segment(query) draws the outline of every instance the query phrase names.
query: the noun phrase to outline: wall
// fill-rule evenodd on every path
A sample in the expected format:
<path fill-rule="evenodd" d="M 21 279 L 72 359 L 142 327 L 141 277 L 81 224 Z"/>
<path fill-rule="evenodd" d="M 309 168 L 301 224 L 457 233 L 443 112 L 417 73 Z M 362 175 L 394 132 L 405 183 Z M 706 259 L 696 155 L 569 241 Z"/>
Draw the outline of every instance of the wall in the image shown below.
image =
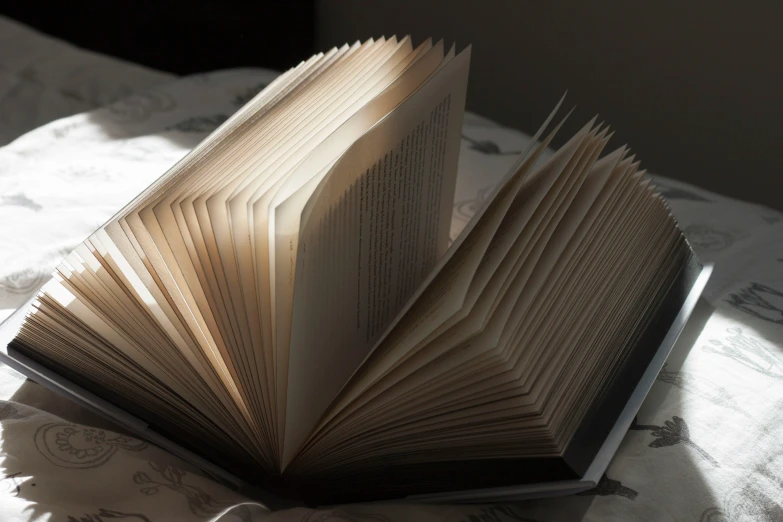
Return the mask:
<path fill-rule="evenodd" d="M 596 113 L 616 130 L 614 145 L 628 143 L 649 170 L 739 198 L 763 203 L 783 210 L 783 156 L 778 152 L 783 141 L 783 36 L 783 2 L 668 1 L 645 2 L 611 1 L 554 2 L 407 0 L 383 2 L 355 0 L 318 0 L 316 46 L 320 49 L 370 36 L 411 34 L 416 44 L 425 36 L 442 37 L 462 45 L 473 43 L 468 109 L 528 132 L 534 131 L 566 88 L 569 103 L 578 107 L 563 135 L 573 132 Z"/>
<path fill-rule="evenodd" d="M 154 1 L 114 0 L 107 2 L 54 2 L 50 0 L 11 0 L 0 3 L 0 13 L 47 34 L 81 47 L 157 69 L 182 75 L 236 67 L 258 66 L 282 70 L 289 68 L 314 52 L 314 0 L 297 0 L 293 2 L 249 2 L 245 0 L 180 0 Z"/>

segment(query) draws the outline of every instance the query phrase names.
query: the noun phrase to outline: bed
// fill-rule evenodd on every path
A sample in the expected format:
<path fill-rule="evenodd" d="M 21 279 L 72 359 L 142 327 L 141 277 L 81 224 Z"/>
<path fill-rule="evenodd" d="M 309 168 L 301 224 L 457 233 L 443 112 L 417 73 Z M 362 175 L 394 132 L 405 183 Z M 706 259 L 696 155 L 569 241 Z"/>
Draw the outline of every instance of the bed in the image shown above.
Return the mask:
<path fill-rule="evenodd" d="M 508 505 L 441 506 L 371 505 L 312 510 L 302 508 L 270 513 L 264 507 L 203 476 L 198 470 L 149 444 L 114 431 L 108 422 L 27 380 L 6 366 L 0 369 L 0 519 L 7 521 L 58 520 L 93 522 L 112 520 L 330 521 L 377 522 L 403 520 L 473 521 L 628 520 L 764 521 L 783 520 L 783 213 L 733 199 L 656 175 L 652 175 L 702 261 L 716 264 L 705 294 L 704 327 L 690 339 L 688 349 L 667 363 L 598 487 L 580 495 Z M 0 319 L 11 314 L 34 294 L 64 255 L 273 79 L 277 73 L 262 69 L 233 69 L 180 77 L 79 49 L 0 17 L 0 200 Z M 466 115 L 459 169 L 486 173 L 481 184 L 459 184 L 454 207 L 454 223 L 466 222 L 530 137 L 473 114 Z"/>

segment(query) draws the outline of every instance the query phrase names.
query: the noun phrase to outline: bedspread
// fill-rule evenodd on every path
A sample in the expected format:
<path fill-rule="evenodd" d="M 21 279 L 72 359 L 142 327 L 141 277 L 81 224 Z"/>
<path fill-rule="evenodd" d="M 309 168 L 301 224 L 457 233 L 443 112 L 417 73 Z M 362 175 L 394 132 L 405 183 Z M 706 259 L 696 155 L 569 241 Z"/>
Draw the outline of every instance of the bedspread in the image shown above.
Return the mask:
<path fill-rule="evenodd" d="M 49 520 L 98 522 L 117 519 L 133 521 L 196 520 L 330 521 L 377 522 L 400 520 L 476 521 L 633 520 L 693 520 L 707 522 L 735 520 L 783 520 L 783 214 L 659 176 L 653 177 L 701 259 L 716 266 L 704 296 L 714 307 L 703 330 L 680 360 L 666 365 L 598 487 L 572 497 L 529 501 L 513 505 L 449 506 L 366 505 L 320 510 L 296 509 L 273 513 L 205 477 L 184 462 L 147 443 L 112 431 L 110 423 L 24 379 L 8 367 L 0 367 L 0 517 L 5 521 Z M 0 314 L 8 315 L 35 293 L 61 258 L 266 85 L 276 74 L 262 69 L 238 69 L 178 78 L 70 47 L 0 18 L 0 145 L 0 179 Z M 530 138 L 469 113 L 465 119 L 452 233 L 467 221 Z M 24 51 L 10 53 L 9 41 Z"/>

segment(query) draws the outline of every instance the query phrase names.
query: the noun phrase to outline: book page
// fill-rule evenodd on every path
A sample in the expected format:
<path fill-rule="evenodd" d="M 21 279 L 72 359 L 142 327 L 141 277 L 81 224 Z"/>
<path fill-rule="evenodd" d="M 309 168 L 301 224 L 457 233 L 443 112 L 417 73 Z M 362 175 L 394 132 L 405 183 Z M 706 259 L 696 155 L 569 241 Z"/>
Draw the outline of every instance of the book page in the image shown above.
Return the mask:
<path fill-rule="evenodd" d="M 330 408 L 329 418 L 338 412 L 390 371 L 404 362 L 416 351 L 436 340 L 438 336 L 455 322 L 465 317 L 471 306 L 464 306 L 469 290 L 473 290 L 478 270 L 494 272 L 494 267 L 487 269 L 485 259 L 491 244 L 495 242 L 502 221 L 506 220 L 506 214 L 532 169 L 560 127 L 562 121 L 520 166 L 514 176 L 510 178 L 490 200 L 490 204 L 482 220 L 472 228 L 449 261 L 428 286 L 427 291 L 423 294 L 357 372 L 338 400 Z M 501 249 L 495 248 L 496 256 L 500 256 Z M 535 209 L 535 205 L 529 205 L 530 209 Z"/>
<path fill-rule="evenodd" d="M 267 425 L 271 424 L 270 407 L 264 403 L 260 382 L 266 382 L 259 375 L 264 369 L 259 363 L 260 358 L 244 344 L 238 324 L 237 318 L 230 295 L 220 283 L 225 273 L 221 258 L 214 253 L 215 236 L 206 234 L 212 231 L 209 216 L 204 212 L 206 191 L 229 180 L 232 170 L 241 172 L 239 167 L 254 155 L 254 148 L 259 146 L 259 131 L 268 127 L 266 120 L 278 114 L 287 103 L 258 112 L 243 134 L 236 137 L 221 154 L 215 155 L 193 169 L 189 181 L 169 190 L 139 212 L 138 217 L 129 214 L 126 220 L 135 233 L 135 239 L 141 242 L 153 267 L 172 296 L 182 295 L 190 305 L 176 308 L 194 312 L 192 318 L 205 321 L 197 332 L 210 336 L 209 342 L 215 343 L 221 365 L 225 365 L 262 436 L 260 440 L 266 445 L 271 438 Z M 290 101 L 291 87 L 295 90 L 307 85 L 313 74 L 307 74 L 282 91 L 279 102 Z M 333 62 L 330 57 L 309 73 L 316 73 Z M 336 57 L 343 56 L 339 50 L 326 56 Z"/>
<path fill-rule="evenodd" d="M 441 364 L 434 364 L 433 360 L 455 348 L 485 327 L 489 307 L 478 314 L 470 314 L 454 324 L 446 331 L 439 331 L 424 341 L 420 335 L 413 339 L 419 342 L 412 346 L 406 337 L 416 332 L 414 328 L 410 333 L 406 323 L 411 322 L 416 326 L 416 320 L 426 314 L 427 300 L 422 300 L 421 305 L 417 302 L 411 309 L 412 316 L 406 318 L 398 326 L 402 334 L 400 339 L 394 331 L 383 343 L 383 350 L 367 368 L 363 367 L 352 382 L 350 388 L 331 409 L 331 414 L 339 413 L 339 418 L 344 419 L 380 394 L 386 394 L 384 400 L 395 404 L 394 397 L 403 394 L 414 386 L 419 386 L 437 377 L 443 369 Z M 536 214 L 518 213 L 514 217 L 522 227 L 532 230 L 540 229 L 539 224 L 545 213 L 540 210 L 541 202 L 548 197 L 551 203 L 553 187 L 579 154 L 590 128 L 586 126 L 542 166 L 538 167 L 522 186 L 505 186 L 497 198 L 493 198 L 481 221 L 471 230 L 480 232 L 494 214 L 504 215 L 511 202 L 502 200 L 521 198 L 521 204 Z M 494 241 L 494 235 L 503 236 L 514 229 L 507 224 L 502 231 L 496 231 L 499 224 L 487 234 Z M 523 252 L 535 245 L 535 238 L 527 237 L 517 244 L 524 247 Z M 554 135 L 550 134 L 539 149 L 544 148 Z M 439 276 L 434 283 L 433 290 L 440 286 Z M 520 181 L 511 176 L 510 181 L 524 182 L 524 175 Z M 404 381 L 416 371 L 416 377 Z M 463 245 L 468 245 L 469 237 Z M 389 355 L 384 357 L 386 351 Z"/>
<path fill-rule="evenodd" d="M 423 56 L 401 74 L 394 72 L 395 81 L 389 85 L 386 79 L 381 83 L 382 92 L 368 101 L 360 99 L 356 105 L 361 108 L 318 144 L 274 189 L 267 191 L 266 195 L 253 203 L 257 258 L 268 258 L 272 299 L 277 313 L 273 315 L 290 321 L 293 296 L 293 266 L 289 262 L 290 252 L 297 251 L 301 212 L 314 190 L 329 171 L 334 163 L 347 148 L 420 86 L 433 72 L 443 60 L 443 46 L 441 42 L 425 51 Z M 281 348 L 277 350 L 278 418 L 282 420 L 285 415 L 285 401 L 287 386 L 288 337 L 277 343 Z M 269 237 L 264 233 L 268 225 Z M 283 329 L 287 333 L 291 327 Z"/>
<path fill-rule="evenodd" d="M 462 352 L 449 365 L 442 360 L 437 366 L 429 370 L 430 377 L 423 380 L 409 399 L 395 401 L 391 404 L 405 404 L 407 409 L 426 406 L 429 412 L 439 402 L 444 415 L 452 409 L 456 418 L 467 413 L 466 407 L 475 407 L 483 403 L 498 405 L 499 396 L 490 401 L 485 395 L 479 400 L 474 398 L 485 390 L 514 389 L 520 386 L 520 376 L 510 377 L 495 366 L 488 366 L 482 363 L 484 349 L 478 346 L 490 348 L 490 344 L 476 343 L 477 347 L 469 352 Z M 579 192 L 579 196 L 568 208 L 566 216 L 561 220 L 542 255 L 537 267 L 542 268 L 554 263 L 558 271 L 571 257 L 571 252 L 579 242 L 570 239 L 582 234 L 577 229 L 586 229 L 583 218 L 597 197 L 597 191 L 603 186 L 603 182 L 619 159 L 621 151 L 608 157 L 594 169 L 592 178 L 588 178 L 592 187 Z M 533 313 L 528 310 L 522 318 L 516 317 L 504 322 L 502 326 L 510 330 L 521 320 L 528 320 Z M 459 363 L 465 370 L 448 372 L 453 374 L 447 379 L 439 378 L 434 375 L 449 370 L 449 366 L 455 370 Z M 512 347 L 519 350 L 536 343 L 521 343 L 515 342 Z M 508 340 L 501 340 L 496 349 L 509 350 Z M 466 396 L 470 397 L 473 403 L 462 403 L 455 406 L 455 402 Z M 531 279 L 538 281 L 545 278 L 540 274 L 533 273 Z M 394 417 L 386 410 L 383 415 L 391 421 Z M 536 298 L 548 302 L 540 291 Z M 569 250 L 561 250 L 567 246 Z"/>
<path fill-rule="evenodd" d="M 258 371 L 252 373 L 253 388 L 260 391 L 263 387 L 267 411 L 275 406 L 270 401 L 269 387 L 265 386 L 270 373 L 263 351 L 255 348 L 262 344 L 263 329 L 254 330 L 251 325 L 260 325 L 259 314 L 248 316 L 246 302 L 258 303 L 255 292 L 249 291 L 255 287 L 240 283 L 239 265 L 247 265 L 245 273 L 252 272 L 252 258 L 248 249 L 244 258 L 237 257 L 235 237 L 250 237 L 244 222 L 235 221 L 231 224 L 229 213 L 230 200 L 225 199 L 234 191 L 240 192 L 243 185 L 249 185 L 256 177 L 269 180 L 285 179 L 290 168 L 319 141 L 319 132 L 342 113 L 344 107 L 357 98 L 410 54 L 410 44 L 407 38 L 400 43 L 392 38 L 380 44 L 353 66 L 339 73 L 331 89 L 309 103 L 307 113 L 312 113 L 291 128 L 284 139 L 262 156 L 257 154 L 243 164 L 236 183 L 231 183 L 209 195 L 201 195 L 194 206 L 223 295 L 236 316 L 235 325 L 238 329 L 236 337 L 240 344 L 240 353 L 244 353 L 245 367 L 258 365 Z M 247 209 L 246 203 L 240 200 L 234 208 Z M 286 128 L 281 121 L 277 129 Z"/>
<path fill-rule="evenodd" d="M 367 354 L 368 358 L 392 332 L 411 310 L 414 306 L 430 288 L 441 273 L 460 249 L 464 243 L 481 220 L 503 187 L 509 184 L 516 174 L 523 171 L 531 153 L 559 110 L 565 98 L 565 93 L 555 107 L 532 138 L 526 148 L 521 153 L 510 169 L 502 176 L 492 192 L 480 205 L 468 223 L 458 225 L 460 232 L 456 238 L 452 237 L 450 246 L 434 268 L 412 296 L 408 300 L 406 304 L 399 312 L 394 320 L 390 322 L 387 328 L 371 351 Z M 452 219 L 452 232 L 454 229 L 454 223 Z M 433 324 L 432 331 L 437 327 Z M 569 117 L 570 113 L 563 120 Z"/>
<path fill-rule="evenodd" d="M 296 264 L 293 311 L 290 326 L 289 380 L 283 464 L 289 461 L 324 411 L 400 309 L 444 253 L 447 246 L 470 52 L 466 50 L 450 61 L 409 98 L 351 146 L 325 178 L 303 212 L 297 252 L 290 257 Z"/>

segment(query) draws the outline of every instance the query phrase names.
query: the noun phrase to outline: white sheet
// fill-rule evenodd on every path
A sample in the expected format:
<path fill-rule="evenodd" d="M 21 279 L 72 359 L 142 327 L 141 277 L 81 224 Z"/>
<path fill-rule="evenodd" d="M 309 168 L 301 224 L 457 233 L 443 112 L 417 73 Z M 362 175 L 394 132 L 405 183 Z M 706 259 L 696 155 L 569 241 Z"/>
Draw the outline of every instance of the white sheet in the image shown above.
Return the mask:
<path fill-rule="evenodd" d="M 599 487 L 585 495 L 527 502 L 519 505 L 450 507 L 385 505 L 353 506 L 338 510 L 293 510 L 269 514 L 158 449 L 109 431 L 106 422 L 30 383 L 25 383 L 9 368 L 0 368 L 0 417 L 0 519 L 8 521 L 65 520 L 94 522 L 115 519 L 139 521 L 182 520 L 346 521 L 435 520 L 565 520 L 783 520 L 783 304 L 783 214 L 655 176 L 701 260 L 717 264 L 705 295 L 717 309 L 680 369 L 670 364 L 659 376 L 635 426 L 628 433 Z M 180 79 L 69 47 L 0 18 L 0 143 L 35 126 L 42 125 L 0 149 L 0 308 L 9 313 L 36 291 L 60 258 L 205 136 L 275 75 L 258 69 L 224 71 Z M 467 220 L 529 137 L 470 114 L 465 120 L 454 221 Z M 66 86 L 75 77 L 91 95 L 88 105 L 71 104 Z M 103 108 L 66 117 L 44 125 L 45 121 L 103 104 L 127 92 L 136 94 Z"/>
<path fill-rule="evenodd" d="M 76 48 L 62 41 L 46 36 L 0 16 L 0 145 L 4 145 L 19 135 L 55 119 L 100 107 L 140 91 L 173 80 L 173 75 Z"/>

